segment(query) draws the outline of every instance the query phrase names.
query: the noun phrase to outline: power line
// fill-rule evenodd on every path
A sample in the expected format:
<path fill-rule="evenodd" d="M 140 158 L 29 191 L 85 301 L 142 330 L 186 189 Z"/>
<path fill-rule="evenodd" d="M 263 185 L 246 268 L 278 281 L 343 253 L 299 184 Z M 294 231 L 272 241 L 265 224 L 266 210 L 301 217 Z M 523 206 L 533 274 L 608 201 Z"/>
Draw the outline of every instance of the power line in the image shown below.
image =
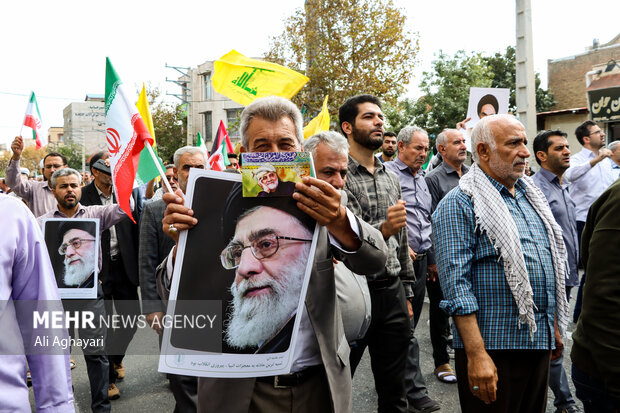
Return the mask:
<path fill-rule="evenodd" d="M 37 99 L 48 99 L 65 100 L 69 100 L 73 101 L 80 100 L 82 99 L 76 98 L 61 97 L 51 96 L 46 96 L 36 95 Z M 22 96 L 26 97 L 30 96 L 30 93 L 26 94 L 20 93 L 16 93 L 10 92 L 0 91 L 0 94 L 7 95 L 18 96 Z"/>

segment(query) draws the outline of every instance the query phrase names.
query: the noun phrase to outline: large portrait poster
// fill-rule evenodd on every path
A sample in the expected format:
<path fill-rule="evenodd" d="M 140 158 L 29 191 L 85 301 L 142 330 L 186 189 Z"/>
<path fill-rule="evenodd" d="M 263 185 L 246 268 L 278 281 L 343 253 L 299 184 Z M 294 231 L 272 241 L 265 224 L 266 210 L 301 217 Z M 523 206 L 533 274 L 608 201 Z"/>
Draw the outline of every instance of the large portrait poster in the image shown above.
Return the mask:
<path fill-rule="evenodd" d="M 471 87 L 470 91 L 467 116 L 471 120 L 467 122 L 466 141 L 467 150 L 471 153 L 471 131 L 480 120 L 483 117 L 495 114 L 508 114 L 510 90 L 506 88 L 481 88 Z"/>
<path fill-rule="evenodd" d="M 164 328 L 159 366 L 160 372 L 207 377 L 248 377 L 267 376 L 290 373 L 301 319 L 305 311 L 304 301 L 312 266 L 317 234 L 315 221 L 300 211 L 291 197 L 243 198 L 242 176 L 238 174 L 191 169 L 185 203 L 193 210 L 198 222 L 192 229 L 181 234 L 171 283 L 170 297 L 166 317 L 174 321 Z"/>
<path fill-rule="evenodd" d="M 69 218 L 50 218 L 43 220 L 43 234 L 52 264 L 61 299 L 92 299 L 97 297 L 99 249 L 99 219 Z"/>

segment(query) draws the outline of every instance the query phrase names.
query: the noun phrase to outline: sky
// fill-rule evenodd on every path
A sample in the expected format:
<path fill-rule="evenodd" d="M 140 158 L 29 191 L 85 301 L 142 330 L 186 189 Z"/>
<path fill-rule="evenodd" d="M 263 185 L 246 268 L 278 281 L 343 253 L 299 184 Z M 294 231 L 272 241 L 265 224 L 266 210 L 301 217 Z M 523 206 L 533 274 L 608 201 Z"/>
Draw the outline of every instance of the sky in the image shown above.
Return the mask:
<path fill-rule="evenodd" d="M 36 92 L 45 134 L 50 126 L 63 126 L 62 110 L 71 102 L 83 101 L 87 94 L 104 94 L 106 56 L 110 58 L 117 72 L 129 90 L 138 90 L 144 81 L 169 93 L 180 93 L 179 87 L 165 80 L 178 78 L 178 73 L 164 65 L 195 67 L 207 60 L 214 60 L 234 49 L 247 56 L 261 56 L 268 50 L 270 37 L 281 33 L 286 18 L 304 4 L 303 0 L 185 1 L 181 2 L 132 0 L 118 1 L 33 0 L 16 2 L 3 2 L 0 6 L 0 143 L 10 143 L 19 132 L 30 92 Z M 458 50 L 479 51 L 488 54 L 504 51 L 508 45 L 515 45 L 515 2 L 504 0 L 438 1 L 394 0 L 407 16 L 408 28 L 419 35 L 420 51 L 406 97 L 419 97 L 418 85 L 424 70 L 431 70 L 431 62 L 440 49 L 451 55 Z M 620 32 L 617 17 L 620 13 L 620 3 L 616 0 L 600 0 L 589 9 L 583 1 L 532 0 L 534 69 L 540 73 L 545 88 L 547 77 L 547 60 L 583 53 L 595 37 L 605 44 Z"/>

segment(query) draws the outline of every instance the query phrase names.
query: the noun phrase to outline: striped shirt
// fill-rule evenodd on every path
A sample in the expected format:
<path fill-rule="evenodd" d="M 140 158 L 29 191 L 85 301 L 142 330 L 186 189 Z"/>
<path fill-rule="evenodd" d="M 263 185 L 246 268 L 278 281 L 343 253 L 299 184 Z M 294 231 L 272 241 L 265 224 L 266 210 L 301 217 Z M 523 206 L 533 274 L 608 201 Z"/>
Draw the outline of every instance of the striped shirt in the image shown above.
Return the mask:
<path fill-rule="evenodd" d="M 395 205 L 402 197 L 400 185 L 397 176 L 386 169 L 381 161 L 375 158 L 375 169 L 373 175 L 349 155 L 348 171 L 346 184 L 344 189 L 348 197 L 347 207 L 357 216 L 380 231 L 382 223 L 387 219 L 387 212 L 389 207 Z M 409 285 L 415 281 L 415 277 L 412 263 L 408 253 L 407 230 L 403 228 L 397 233 L 385 241 L 388 246 L 388 254 L 384 276 L 399 276 L 405 285 L 405 290 L 408 297 L 413 296 Z"/>
<path fill-rule="evenodd" d="M 503 261 L 486 234 L 478 230 L 471 199 L 458 187 L 452 190 L 439 204 L 433 216 L 433 231 L 435 235 L 435 248 L 444 300 L 439 305 L 451 315 L 456 316 L 476 313 L 478 325 L 487 350 L 507 349 L 551 349 L 554 343 L 555 289 L 555 276 L 548 236 L 543 222 L 525 196 L 524 188 L 519 180 L 515 187 L 516 193 L 514 197 L 505 187 L 489 177 L 490 181 L 500 193 L 517 227 L 532 290 L 535 307 L 534 312 L 537 329 L 532 342 L 527 324 L 518 325 L 518 310 L 505 277 Z M 463 348 L 462 340 L 454 326 L 454 347 Z"/>

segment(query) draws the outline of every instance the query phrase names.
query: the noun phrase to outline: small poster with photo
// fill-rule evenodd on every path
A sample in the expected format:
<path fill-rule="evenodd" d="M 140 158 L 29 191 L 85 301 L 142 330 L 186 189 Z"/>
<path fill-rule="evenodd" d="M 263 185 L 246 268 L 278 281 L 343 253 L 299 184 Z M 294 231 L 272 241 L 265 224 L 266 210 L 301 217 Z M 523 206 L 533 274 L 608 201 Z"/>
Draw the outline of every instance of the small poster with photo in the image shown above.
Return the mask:
<path fill-rule="evenodd" d="M 303 177 L 308 176 L 316 177 L 311 154 L 307 152 L 279 152 L 277 153 L 242 153 L 241 158 L 243 185 L 243 197 L 284 197 L 291 196 L 295 190 L 295 183 L 302 181 Z"/>
<path fill-rule="evenodd" d="M 298 208 L 295 200 L 290 197 L 243 198 L 242 177 L 236 174 L 205 170 L 191 169 L 184 203 L 193 210 L 198 222 L 194 227 L 181 233 L 171 281 L 166 317 L 175 320 L 175 324 L 163 329 L 159 367 L 159 372 L 205 377 L 257 377 L 289 373 L 293 363 L 308 284 L 313 265 L 317 237 L 316 222 Z"/>
<path fill-rule="evenodd" d="M 43 233 L 54 272 L 61 299 L 92 299 L 97 297 L 99 249 L 99 219 L 63 218 L 51 218 L 43 220 Z"/>
<path fill-rule="evenodd" d="M 483 88 L 471 87 L 470 91 L 467 116 L 470 120 L 466 124 L 467 130 L 463 132 L 466 140 L 467 151 L 472 152 L 471 143 L 471 133 L 476 124 L 484 117 L 496 114 L 508 114 L 510 90 L 506 88 Z"/>

